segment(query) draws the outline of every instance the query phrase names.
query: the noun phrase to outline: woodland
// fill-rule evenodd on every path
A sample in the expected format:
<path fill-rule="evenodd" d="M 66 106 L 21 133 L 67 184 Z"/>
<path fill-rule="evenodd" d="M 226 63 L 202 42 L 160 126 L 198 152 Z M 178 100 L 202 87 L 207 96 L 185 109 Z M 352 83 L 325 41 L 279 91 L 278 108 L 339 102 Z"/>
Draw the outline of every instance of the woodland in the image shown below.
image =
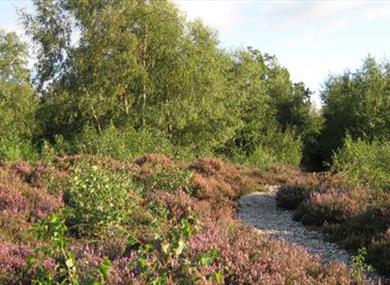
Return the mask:
<path fill-rule="evenodd" d="M 19 12 L 30 43 L 23 42 L 14 32 L 0 31 L 0 284 L 338 284 L 369 284 L 365 272 L 374 269 L 384 275 L 390 274 L 390 61 L 365 57 L 359 69 L 329 76 L 320 91 L 322 107 L 316 109 L 310 99 L 313 92 L 301 82 L 293 82 L 289 72 L 275 56 L 251 47 L 227 50 L 220 47 L 218 33 L 198 20 L 190 21 L 172 1 L 114 0 L 33 0 L 34 13 Z M 267 189 L 267 185 L 281 185 L 277 198 L 278 207 L 293 211 L 294 219 L 325 234 L 329 240 L 348 250 L 354 257 L 353 267 L 340 263 L 322 263 L 319 257 L 308 254 L 303 248 L 269 238 L 244 225 L 236 218 L 237 200 L 242 195 Z M 27 68 L 32 52 L 37 56 L 33 68 Z"/>

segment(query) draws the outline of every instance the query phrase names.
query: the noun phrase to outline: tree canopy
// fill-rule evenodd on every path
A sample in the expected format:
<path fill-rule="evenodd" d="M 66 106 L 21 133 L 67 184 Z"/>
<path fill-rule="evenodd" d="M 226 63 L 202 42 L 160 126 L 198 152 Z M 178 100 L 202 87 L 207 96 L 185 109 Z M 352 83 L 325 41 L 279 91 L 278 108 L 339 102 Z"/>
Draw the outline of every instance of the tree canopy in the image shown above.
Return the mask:
<path fill-rule="evenodd" d="M 364 61 L 362 67 L 354 72 L 348 71 L 338 76 L 332 76 L 328 79 L 322 92 L 323 108 L 324 126 L 321 136 L 321 141 L 324 158 L 328 161 L 334 152 L 338 147 L 342 146 L 344 139 L 348 133 L 352 139 L 362 138 L 370 141 L 375 138 L 382 139 L 388 138 L 390 133 L 390 66 L 387 61 L 381 64 L 371 57 L 367 57 Z"/>
<path fill-rule="evenodd" d="M 19 136 L 29 137 L 39 146 L 44 139 L 53 143 L 60 135 L 66 142 L 79 141 L 92 135 L 105 137 L 114 130 L 133 133 L 154 134 L 173 145 L 175 149 L 198 154 L 217 153 L 229 157 L 250 157 L 262 149 L 263 153 L 272 153 L 276 140 L 290 142 L 298 147 L 302 142 L 303 163 L 321 165 L 323 160 L 329 161 L 334 151 L 341 146 L 347 133 L 354 138 L 386 138 L 389 133 L 389 63 L 380 63 L 371 57 L 367 58 L 360 70 L 329 77 L 322 92 L 323 109 L 320 113 L 313 108 L 310 100 L 311 92 L 303 83 L 292 81 L 288 70 L 279 63 L 276 57 L 251 47 L 228 51 L 220 47 L 217 32 L 204 25 L 200 20 L 189 21 L 172 1 L 104 0 L 95 1 L 53 0 L 34 0 L 35 13 L 23 15 L 27 34 L 31 37 L 37 58 L 33 72 L 26 69 L 26 46 L 13 34 L 1 33 L 1 63 L 0 67 L 3 116 L 5 134 L 15 133 Z M 33 86 L 28 80 L 33 73 Z M 117 145 L 128 145 L 124 142 Z"/>

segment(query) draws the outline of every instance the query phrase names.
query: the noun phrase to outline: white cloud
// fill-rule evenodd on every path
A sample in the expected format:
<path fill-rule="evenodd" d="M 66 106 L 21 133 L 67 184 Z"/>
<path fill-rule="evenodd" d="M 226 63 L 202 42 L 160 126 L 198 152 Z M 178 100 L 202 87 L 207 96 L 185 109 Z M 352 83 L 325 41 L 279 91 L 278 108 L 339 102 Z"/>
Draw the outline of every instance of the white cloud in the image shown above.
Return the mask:
<path fill-rule="evenodd" d="M 236 28 L 245 18 L 245 14 L 241 12 L 242 5 L 244 1 L 219 1 L 215 0 L 209 1 L 178 0 L 177 0 L 173 0 L 185 13 L 189 19 L 194 19 L 199 18 L 203 20 L 207 25 L 213 28 L 222 29 L 227 30 Z"/>
<path fill-rule="evenodd" d="M 294 80 L 301 80 L 314 90 L 318 90 L 320 85 L 330 72 L 340 72 L 347 68 L 357 68 L 361 63 L 361 59 L 372 51 L 377 57 L 382 57 L 386 47 L 390 45 L 386 35 L 378 35 L 373 42 L 366 41 L 362 44 L 361 38 L 369 38 L 373 34 L 377 34 L 377 29 L 389 24 L 390 14 L 390 1 L 247 1 L 175 0 L 179 7 L 185 11 L 189 18 L 201 18 L 207 24 L 220 31 L 223 46 L 251 45 L 264 51 L 275 53 L 283 65 L 289 69 Z M 384 43 L 378 46 L 378 38 Z"/>

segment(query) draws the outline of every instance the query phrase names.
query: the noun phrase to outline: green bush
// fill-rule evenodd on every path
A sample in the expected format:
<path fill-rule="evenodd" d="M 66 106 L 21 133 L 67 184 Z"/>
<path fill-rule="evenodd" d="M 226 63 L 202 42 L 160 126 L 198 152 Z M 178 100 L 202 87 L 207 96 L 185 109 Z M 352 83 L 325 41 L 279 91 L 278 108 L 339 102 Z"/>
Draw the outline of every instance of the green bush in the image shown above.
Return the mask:
<path fill-rule="evenodd" d="M 34 161 L 38 160 L 39 156 L 38 152 L 36 150 L 30 140 L 17 137 L 10 137 L 6 138 L 4 137 L 0 137 L 0 161 L 4 160 L 5 161 L 16 161 L 25 160 Z"/>
<path fill-rule="evenodd" d="M 78 232 L 82 234 L 91 231 L 103 231 L 109 228 L 110 230 L 126 225 L 129 221 L 131 217 L 131 213 L 135 203 L 131 196 L 131 192 L 135 198 L 131 178 L 120 173 L 115 173 L 101 168 L 87 161 L 81 161 L 72 169 L 70 178 L 68 184 L 65 189 L 64 196 L 65 203 L 70 207 L 67 216 L 68 223 Z"/>
<path fill-rule="evenodd" d="M 253 165 L 260 167 L 265 167 L 271 164 L 276 163 L 283 163 L 295 166 L 299 166 L 302 156 L 301 150 L 302 146 L 300 139 L 297 139 L 291 131 L 281 132 L 272 130 L 274 131 L 268 131 L 262 140 L 262 142 L 258 145 L 253 153 L 248 156 L 247 162 Z"/>
<path fill-rule="evenodd" d="M 156 171 L 153 175 L 148 176 L 144 184 L 146 189 L 153 189 L 164 190 L 172 192 L 180 188 L 187 192 L 191 192 L 191 180 L 192 172 L 187 170 L 173 169 L 167 169 L 161 168 Z"/>
<path fill-rule="evenodd" d="M 345 140 L 344 147 L 337 151 L 333 158 L 333 169 L 336 171 L 341 171 L 345 172 L 356 182 L 361 183 L 379 190 L 386 190 L 390 191 L 390 142 L 384 142 L 374 141 L 370 143 L 360 139 L 353 141 L 350 136 L 347 136 Z"/>
<path fill-rule="evenodd" d="M 118 160 L 132 160 L 145 153 L 157 152 L 167 154 L 171 153 L 173 148 L 168 139 L 156 131 L 145 129 L 137 131 L 131 127 L 128 127 L 119 129 L 111 125 L 111 126 L 103 130 L 100 135 L 97 130 L 91 127 L 86 127 L 81 134 L 76 137 L 74 144 L 76 152 L 107 155 Z"/>

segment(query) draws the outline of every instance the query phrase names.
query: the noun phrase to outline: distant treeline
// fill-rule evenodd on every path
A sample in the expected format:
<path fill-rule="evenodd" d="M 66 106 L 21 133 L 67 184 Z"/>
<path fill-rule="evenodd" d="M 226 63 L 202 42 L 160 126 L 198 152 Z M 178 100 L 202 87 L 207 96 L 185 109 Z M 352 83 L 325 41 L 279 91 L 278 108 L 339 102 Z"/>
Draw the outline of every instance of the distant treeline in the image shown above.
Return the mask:
<path fill-rule="evenodd" d="M 206 155 L 219 155 L 235 161 L 264 165 L 275 162 L 302 165 L 307 168 L 321 168 L 331 161 L 333 152 L 340 147 L 348 133 L 352 139 L 383 141 L 390 135 L 390 66 L 388 62 L 379 63 L 369 56 L 359 70 L 329 77 L 321 92 L 323 107 L 320 111 L 314 109 L 310 101 L 311 91 L 302 83 L 292 83 L 288 70 L 280 65 L 275 57 L 252 48 L 229 51 L 219 48 L 218 34 L 199 21 L 189 21 L 172 1 L 114 1 L 34 0 L 34 14 L 21 14 L 27 34 L 31 37 L 37 59 L 33 71 L 27 70 L 28 47 L 13 33 L 0 32 L 0 160 L 37 159 L 43 155 L 52 155 L 85 152 L 106 154 L 118 159 L 131 159 L 143 152 L 164 152 L 183 159 Z"/>

